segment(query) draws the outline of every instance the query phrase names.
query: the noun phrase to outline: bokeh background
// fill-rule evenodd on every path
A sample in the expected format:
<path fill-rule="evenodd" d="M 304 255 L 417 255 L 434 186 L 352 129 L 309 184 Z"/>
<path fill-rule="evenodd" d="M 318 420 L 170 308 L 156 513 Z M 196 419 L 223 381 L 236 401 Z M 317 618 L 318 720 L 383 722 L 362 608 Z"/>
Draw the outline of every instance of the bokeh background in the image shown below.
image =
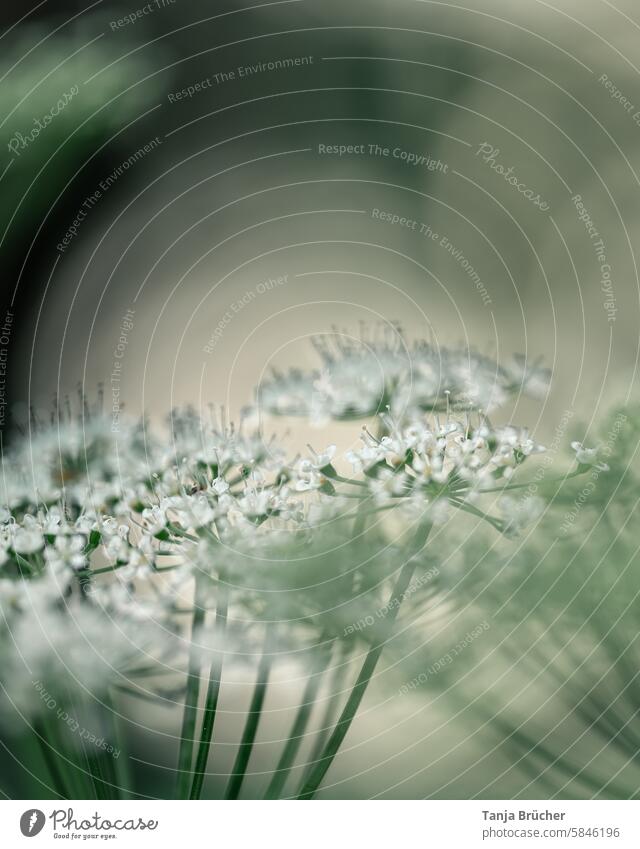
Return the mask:
<path fill-rule="evenodd" d="M 619 473 L 590 500 L 577 526 L 547 555 L 568 505 L 514 552 L 451 543 L 441 571 L 440 602 L 416 618 L 416 646 L 400 671 L 392 655 L 334 767 L 323 796 L 341 798 L 628 796 L 638 793 L 637 637 L 634 458 L 640 315 L 637 238 L 640 209 L 640 16 L 633 0 L 468 0 L 458 3 L 423 0 L 286 0 L 261 3 L 193 0 L 74 3 L 46 0 L 0 11 L 0 222 L 5 331 L 2 440 L 11 442 L 31 408 L 44 417 L 57 397 L 104 392 L 105 409 L 160 421 L 176 404 L 223 405 L 237 418 L 271 368 L 318 366 L 308 337 L 332 329 L 359 339 L 362 325 L 399 324 L 408 338 L 431 338 L 437 346 L 468 345 L 503 362 L 516 350 L 552 369 L 551 389 L 542 403 L 519 399 L 503 416 L 530 425 L 539 441 L 550 441 L 569 410 L 573 436 L 604 443 L 618 408 L 628 417 L 611 466 Z M 179 711 L 131 704 L 131 737 L 149 796 L 166 794 Z M 260 794 L 303 684 L 284 663 L 270 698 L 246 795 Z M 224 707 L 227 733 L 215 755 L 222 771 L 231 764 L 252 677 L 237 670 Z M 452 664 L 405 698 L 397 688 L 431 663 L 489 616 L 493 626 Z M 321 435 L 305 422 L 278 422 L 272 428 L 300 443 L 330 438 L 346 450 L 358 436 L 357 427 L 337 426 Z M 27 777 L 11 753 L 11 739 L 1 753 L 2 791 L 10 797 L 26 793 Z M 75 86 L 78 93 L 26 147 L 19 140 Z M 498 165 L 531 189 L 536 204 L 507 180 Z"/>

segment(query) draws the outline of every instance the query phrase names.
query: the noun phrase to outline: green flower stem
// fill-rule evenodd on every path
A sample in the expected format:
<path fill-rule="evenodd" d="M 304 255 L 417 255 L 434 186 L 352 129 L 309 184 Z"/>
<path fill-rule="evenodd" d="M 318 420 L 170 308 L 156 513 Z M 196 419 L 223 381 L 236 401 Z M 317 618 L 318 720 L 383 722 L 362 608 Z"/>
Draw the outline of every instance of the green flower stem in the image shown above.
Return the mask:
<path fill-rule="evenodd" d="M 450 498 L 450 500 L 453 505 L 459 509 L 486 521 L 500 533 L 504 533 L 504 522 L 497 518 L 490 515 L 459 499 Z"/>
<path fill-rule="evenodd" d="M 110 756 L 88 743 L 81 737 L 81 750 L 86 770 L 92 781 L 96 799 L 112 799 L 117 797 L 116 788 L 116 782 L 112 780 L 113 776 L 111 770 L 113 766 Z M 86 712 L 87 717 L 91 715 L 91 704 L 92 698 L 86 693 L 80 693 L 76 698 L 68 688 L 69 704 L 76 715 L 81 715 Z M 66 735 L 64 729 L 62 733 Z"/>
<path fill-rule="evenodd" d="M 306 781 L 312 770 L 315 763 L 320 757 L 324 748 L 331 727 L 335 719 L 347 672 L 349 668 L 348 657 L 351 648 L 343 645 L 341 655 L 333 668 L 328 687 L 329 694 L 323 714 L 319 724 L 319 730 L 305 770 L 303 781 Z"/>
<path fill-rule="evenodd" d="M 178 526 L 170 522 L 167 527 L 169 531 L 172 535 L 187 539 L 190 541 L 197 543 L 200 541 L 199 537 L 193 535 L 185 531 Z"/>
<path fill-rule="evenodd" d="M 505 492 L 512 490 L 527 488 L 532 485 L 533 481 L 520 483 L 485 489 L 481 489 L 477 490 L 478 494 L 482 495 L 486 493 Z M 590 467 L 582 465 L 577 469 L 561 477 L 551 478 L 540 482 L 542 483 L 561 483 L 581 475 L 588 471 Z"/>
<path fill-rule="evenodd" d="M 116 759 L 112 754 L 115 779 L 118 790 L 117 797 L 121 799 L 127 799 L 131 797 L 132 779 L 127 747 L 122 724 L 122 716 L 116 710 L 113 698 L 109 692 L 106 698 L 106 707 L 109 715 L 108 719 L 111 730 L 113 741 L 119 753 Z"/>
<path fill-rule="evenodd" d="M 42 757 L 46 765 L 52 780 L 54 786 L 54 790 L 61 798 L 68 799 L 74 798 L 74 794 L 71 789 L 68 780 L 68 776 L 63 769 L 61 765 L 58 753 L 50 741 L 50 735 L 47 730 L 45 722 L 41 720 L 35 723 L 34 728 L 34 735 L 37 740 Z"/>
<path fill-rule="evenodd" d="M 88 754 L 86 747 L 83 742 L 84 752 L 88 768 L 91 773 L 94 783 L 96 798 L 101 799 L 112 799 L 117 797 L 111 782 L 111 778 L 108 772 L 108 768 L 103 754 L 99 752 Z"/>
<path fill-rule="evenodd" d="M 76 748 L 76 744 L 68 745 L 70 730 L 65 723 L 49 714 L 50 718 L 50 739 L 54 740 L 59 747 L 57 756 L 68 764 L 67 777 L 74 793 L 70 798 L 83 799 L 92 798 L 92 794 L 96 799 L 105 798 L 106 788 L 102 785 L 92 769 L 87 755 L 85 738 L 80 737 L 80 746 Z M 74 689 L 72 683 L 68 681 L 62 685 L 60 693 L 73 714 L 77 716 L 82 713 L 76 700 L 78 697 L 82 702 L 82 695 L 74 694 Z"/>
<path fill-rule="evenodd" d="M 101 756 L 105 768 L 105 772 L 110 786 L 111 797 L 117 799 L 122 799 L 125 788 L 122 779 L 122 773 L 119 768 L 120 762 L 120 758 L 114 758 L 114 753 L 106 751 Z M 112 744 L 116 742 L 116 719 L 114 715 L 114 706 L 108 689 L 102 703 L 103 710 L 110 740 Z"/>
<path fill-rule="evenodd" d="M 274 646 L 274 623 L 268 623 L 263 653 L 260 661 L 255 685 L 247 718 L 241 741 L 225 795 L 225 799 L 238 799 L 254 744 L 271 670 L 272 660 L 272 650 Z"/>
<path fill-rule="evenodd" d="M 324 672 L 331 654 L 332 642 L 327 643 L 328 636 L 324 634 L 321 638 L 321 644 L 316 650 L 315 662 L 306 683 L 301 702 L 296 713 L 290 734 L 265 795 L 265 799 L 278 799 L 288 777 L 303 739 L 313 709 Z"/>
<path fill-rule="evenodd" d="M 376 640 L 369 650 L 355 684 L 350 693 L 339 720 L 330 737 L 319 760 L 314 765 L 298 796 L 299 799 L 312 799 L 319 787 L 334 759 L 354 719 L 383 649 L 390 638 L 402 598 L 408 587 L 416 567 L 415 556 L 425 545 L 432 525 L 425 521 L 418 530 L 410 548 L 407 558 L 396 581 L 388 605 L 389 613 L 382 623 Z"/>
<path fill-rule="evenodd" d="M 327 476 L 330 480 L 335 481 L 342 483 L 349 484 L 363 488 L 368 488 L 366 482 L 350 478 L 344 477 L 338 474 L 328 475 Z"/>
<path fill-rule="evenodd" d="M 191 800 L 200 798 L 211 743 L 221 684 L 224 655 L 222 642 L 226 628 L 228 608 L 228 595 L 226 587 L 220 585 L 220 592 L 216 612 L 214 637 L 215 641 L 215 649 L 211 663 L 200 739 L 190 794 Z"/>
<path fill-rule="evenodd" d="M 205 610 L 199 603 L 201 578 L 196 576 L 195 607 L 192 623 L 191 641 L 188 666 L 186 691 L 180 739 L 177 773 L 177 798 L 185 800 L 188 796 L 190 779 L 198 699 L 200 690 L 200 651 L 196 643 L 205 619 Z"/>

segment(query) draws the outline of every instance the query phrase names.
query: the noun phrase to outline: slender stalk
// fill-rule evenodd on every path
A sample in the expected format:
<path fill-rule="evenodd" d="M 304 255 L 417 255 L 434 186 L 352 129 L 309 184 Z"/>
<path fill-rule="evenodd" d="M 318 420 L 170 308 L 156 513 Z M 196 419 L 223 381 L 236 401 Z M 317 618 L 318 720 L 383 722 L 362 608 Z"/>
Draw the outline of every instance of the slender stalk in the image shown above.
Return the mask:
<path fill-rule="evenodd" d="M 120 762 L 121 747 L 119 747 L 119 756 L 115 758 L 115 752 L 106 751 L 98 754 L 104 766 L 104 773 L 109 783 L 110 797 L 116 799 L 126 798 L 126 765 L 125 760 Z M 107 733 L 112 744 L 117 744 L 118 734 L 116 724 L 115 708 L 110 691 L 106 690 L 101 704 L 107 729 Z"/>
<path fill-rule="evenodd" d="M 480 494 L 499 492 L 504 492 L 517 489 L 527 488 L 531 486 L 533 482 L 530 481 L 516 484 L 508 484 L 504 486 L 478 490 L 479 495 Z M 567 473 L 566 475 L 545 480 L 545 484 L 556 483 L 563 483 L 571 479 L 581 475 L 588 471 L 590 467 L 581 467 L 571 472 Z"/>
<path fill-rule="evenodd" d="M 63 798 L 68 799 L 73 798 L 73 794 L 70 790 L 65 773 L 61 768 L 57 754 L 47 739 L 48 735 L 43 723 L 37 722 L 34 728 L 34 731 L 41 754 L 49 772 L 54 785 L 54 789 L 57 794 Z"/>
<path fill-rule="evenodd" d="M 278 799 L 288 777 L 303 739 L 315 702 L 324 671 L 331 653 L 332 644 L 326 645 L 326 634 L 321 639 L 322 645 L 316 651 L 316 659 L 306 683 L 301 702 L 298 708 L 289 737 L 286 743 L 275 772 L 272 777 L 265 796 L 266 799 Z"/>
<path fill-rule="evenodd" d="M 186 799 L 188 795 L 192 761 L 198 699 L 200 688 L 200 651 L 197 645 L 198 635 L 204 623 L 205 611 L 198 601 L 199 593 L 199 579 L 197 576 L 196 584 L 192 630 L 188 665 L 186 693 L 183 713 L 177 771 L 177 798 Z"/>
<path fill-rule="evenodd" d="M 348 658 L 349 649 L 343 646 L 340 658 L 333 669 L 328 687 L 329 693 L 324 712 L 319 724 L 319 730 L 305 770 L 303 781 L 307 779 L 311 772 L 315 763 L 320 757 L 325 745 L 331 727 L 335 719 L 343 688 L 344 681 L 349 667 Z"/>
<path fill-rule="evenodd" d="M 60 746 L 59 756 L 63 758 L 69 766 L 67 773 L 70 785 L 75 788 L 72 798 L 83 799 L 92 798 L 91 792 L 96 799 L 106 798 L 100 794 L 107 791 L 92 769 L 87 753 L 85 739 L 81 735 L 79 748 L 73 745 L 69 746 L 69 729 L 66 724 L 59 719 L 52 720 L 52 731 L 53 739 L 57 739 Z M 77 694 L 70 683 L 66 682 L 61 690 L 65 695 L 66 703 L 74 715 L 78 716 Z"/>
<path fill-rule="evenodd" d="M 388 605 L 389 612 L 382 623 L 376 640 L 369 650 L 355 684 L 351 691 L 341 715 L 325 747 L 321 757 L 314 765 L 298 796 L 299 800 L 313 798 L 333 761 L 354 719 L 383 649 L 391 635 L 401 601 L 409 585 L 416 566 L 415 554 L 425 546 L 432 524 L 425 522 L 420 527 L 413 541 L 406 560 L 395 583 Z"/>
<path fill-rule="evenodd" d="M 80 736 L 80 746 L 85 765 L 93 783 L 96 799 L 110 799 L 117 798 L 116 785 L 112 780 L 110 757 L 105 755 L 101 750 L 86 742 L 83 736 Z M 87 694 L 81 692 L 75 696 L 69 688 L 68 692 L 69 704 L 76 715 L 91 717 L 91 700 Z"/>
<path fill-rule="evenodd" d="M 225 799 L 238 799 L 253 747 L 269 680 L 272 663 L 272 649 L 274 642 L 274 628 L 273 623 L 268 623 L 266 632 L 264 648 L 258 669 L 257 677 L 248 714 L 239 748 L 225 795 Z"/>
<path fill-rule="evenodd" d="M 222 642 L 226 628 L 228 608 L 228 595 L 226 587 L 220 585 L 220 593 L 217 604 L 214 635 L 215 647 L 210 669 L 200 740 L 197 755 L 190 795 L 191 800 L 200 798 L 211 743 L 221 684 L 224 655 Z"/>
<path fill-rule="evenodd" d="M 122 723 L 122 717 L 117 714 L 114 702 L 110 694 L 108 694 L 106 701 L 109 713 L 109 722 L 112 732 L 113 741 L 117 748 L 118 752 L 117 758 L 112 753 L 114 769 L 118 791 L 118 798 L 127 799 L 131 797 L 132 783 L 132 778 Z"/>
<path fill-rule="evenodd" d="M 483 519 L 489 523 L 493 527 L 501 533 L 503 533 L 505 525 L 503 521 L 486 513 L 463 501 L 457 498 L 451 498 L 450 501 L 454 506 L 463 511 Z"/>
<path fill-rule="evenodd" d="M 88 753 L 83 740 L 83 749 L 88 768 L 91 774 L 94 784 L 97 799 L 111 799 L 116 798 L 108 773 L 106 763 L 102 754 L 98 752 L 94 752 Z"/>
<path fill-rule="evenodd" d="M 330 475 L 330 480 L 352 485 L 357 486 L 363 488 L 368 488 L 368 486 L 365 482 L 349 478 L 344 477 L 338 474 Z"/>
<path fill-rule="evenodd" d="M 315 764 L 321 755 L 338 709 L 343 687 L 348 670 L 347 660 L 349 649 L 343 646 L 341 650 L 341 655 L 333 671 L 329 686 L 330 697 L 327 702 L 320 724 L 319 730 L 302 778 L 302 784 L 304 784 L 313 770 Z M 353 525 L 352 537 L 356 545 L 366 527 L 368 516 L 377 513 L 379 509 L 367 510 L 363 500 L 358 506 Z M 357 592 L 361 576 L 355 571 L 352 576 L 351 592 Z M 389 505 L 393 510 L 397 505 Z M 382 510 L 389 509 L 389 507 L 378 508 Z"/>

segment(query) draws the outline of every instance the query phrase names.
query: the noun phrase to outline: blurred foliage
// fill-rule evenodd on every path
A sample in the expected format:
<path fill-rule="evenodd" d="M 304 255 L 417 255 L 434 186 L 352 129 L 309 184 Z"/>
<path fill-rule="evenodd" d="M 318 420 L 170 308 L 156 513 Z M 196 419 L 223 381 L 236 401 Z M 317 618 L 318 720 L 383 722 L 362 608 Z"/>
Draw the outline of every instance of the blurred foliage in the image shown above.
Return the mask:
<path fill-rule="evenodd" d="M 476 534 L 460 547 L 460 559 L 467 569 L 447 595 L 454 609 L 443 625 L 428 612 L 404 611 L 403 621 L 412 621 L 411 634 L 403 643 L 404 665 L 405 690 L 434 701 L 443 697 L 452 722 L 459 721 L 482 748 L 465 788 L 486 799 L 505 794 L 513 798 L 637 798 L 640 791 L 640 674 L 639 611 L 640 581 L 637 533 L 639 480 L 635 455 L 640 435 L 640 409 L 614 409 L 599 427 L 600 443 L 612 446 L 607 458 L 609 470 L 598 475 L 596 485 L 584 496 L 585 479 L 578 479 L 555 495 L 553 482 L 545 483 L 554 501 L 534 530 L 513 552 L 507 555 Z M 456 651 L 468 633 L 485 621 L 490 627 Z M 420 643 L 431 615 L 434 637 Z M 440 792 L 456 796 L 451 787 Z"/>
<path fill-rule="evenodd" d="M 3 202 L 0 217 L 2 229 L 10 225 L 13 233 L 33 232 L 50 207 L 84 166 L 95 170 L 95 156 L 107 142 L 118 144 L 118 134 L 127 124 L 146 113 L 155 103 L 159 88 L 156 76 L 142 82 L 150 70 L 148 61 L 130 50 L 133 45 L 123 38 L 116 44 L 103 39 L 99 19 L 94 18 L 92 23 L 83 24 L 72 33 L 66 28 L 57 33 L 50 27 L 30 26 L 15 30 L 0 60 L 0 121 L 2 145 L 0 163 Z M 65 107 L 50 118 L 60 99 L 77 90 Z M 16 133 L 30 141 L 16 149 Z"/>

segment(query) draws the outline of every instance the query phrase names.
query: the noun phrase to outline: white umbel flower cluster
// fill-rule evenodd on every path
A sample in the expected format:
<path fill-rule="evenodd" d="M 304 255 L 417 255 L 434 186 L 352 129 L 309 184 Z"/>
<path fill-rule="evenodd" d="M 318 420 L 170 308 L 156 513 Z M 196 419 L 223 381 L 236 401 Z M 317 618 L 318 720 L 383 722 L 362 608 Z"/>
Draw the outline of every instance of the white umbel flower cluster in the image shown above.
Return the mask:
<path fill-rule="evenodd" d="M 229 634 L 239 634 L 238 645 L 259 621 L 286 622 L 295 642 L 306 629 L 313 629 L 313 640 L 340 638 L 363 613 L 364 603 L 384 603 L 384 583 L 404 556 L 393 526 L 384 520 L 394 510 L 405 534 L 417 523 L 442 524 L 461 512 L 470 514 L 510 537 L 539 515 L 543 504 L 509 495 L 516 476 L 529 458 L 545 450 L 524 427 L 491 425 L 486 412 L 515 392 L 545 390 L 547 372 L 518 360 L 510 371 L 468 351 L 441 351 L 426 343 L 408 346 L 396 331 L 385 338 L 375 334 L 362 343 L 345 345 L 339 336 L 316 344 L 325 364 L 318 374 L 277 376 L 257 393 L 263 410 L 291 414 L 319 412 L 337 420 L 368 416 L 358 447 L 342 454 L 335 445 L 292 458 L 280 444 L 243 422 L 237 429 L 210 411 L 173 410 L 164 437 L 153 433 L 145 422 L 122 422 L 119 434 L 96 411 L 54 416 L 51 426 L 34 429 L 3 458 L 0 497 L 0 660 L 13 677 L 24 707 L 33 700 L 31 679 L 48 680 L 59 672 L 98 689 L 128 676 L 140 656 L 159 666 L 185 648 L 185 616 L 201 604 L 210 610 L 224 585 L 236 617 L 229 616 Z M 598 462 L 596 453 L 575 444 L 579 470 Z"/>
<path fill-rule="evenodd" d="M 468 349 L 449 349 L 425 342 L 409 345 L 398 328 L 385 327 L 370 335 L 363 334 L 359 341 L 338 332 L 315 339 L 315 346 L 323 363 L 320 369 L 307 373 L 295 369 L 285 373 L 276 372 L 259 386 L 257 396 L 258 405 L 264 411 L 279 415 L 306 416 L 319 423 L 332 419 L 347 420 L 369 417 L 390 408 L 394 415 L 410 415 L 420 411 L 432 412 L 446 409 L 491 411 L 501 406 L 513 395 L 524 394 L 536 398 L 544 397 L 548 389 L 550 373 L 537 362 L 533 363 L 518 355 L 503 365 Z"/>

